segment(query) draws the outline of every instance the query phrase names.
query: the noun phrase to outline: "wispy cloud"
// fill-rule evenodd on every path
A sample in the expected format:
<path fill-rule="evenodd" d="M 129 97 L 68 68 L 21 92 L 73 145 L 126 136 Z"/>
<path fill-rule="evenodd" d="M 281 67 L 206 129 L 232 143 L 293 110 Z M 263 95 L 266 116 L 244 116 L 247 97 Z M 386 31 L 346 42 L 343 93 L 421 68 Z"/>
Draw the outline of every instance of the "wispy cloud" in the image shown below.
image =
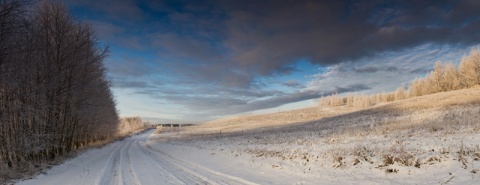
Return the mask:
<path fill-rule="evenodd" d="M 295 80 L 289 80 L 284 82 L 281 84 L 288 87 L 297 88 L 302 86 L 302 84 Z"/>

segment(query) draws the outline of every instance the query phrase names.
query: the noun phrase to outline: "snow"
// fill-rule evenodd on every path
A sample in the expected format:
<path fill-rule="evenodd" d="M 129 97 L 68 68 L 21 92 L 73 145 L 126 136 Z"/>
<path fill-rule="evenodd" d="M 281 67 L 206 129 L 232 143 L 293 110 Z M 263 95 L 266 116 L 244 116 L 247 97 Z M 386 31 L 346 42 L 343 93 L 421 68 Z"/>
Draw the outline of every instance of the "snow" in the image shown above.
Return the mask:
<path fill-rule="evenodd" d="M 242 142 L 242 137 L 236 137 L 237 142 L 223 138 L 212 140 L 169 140 L 169 133 L 155 135 L 152 130 L 140 134 L 111 144 L 99 149 L 93 149 L 86 152 L 73 159 L 52 168 L 44 174 L 35 177 L 18 183 L 19 185 L 38 184 L 479 184 L 480 180 L 478 173 L 473 173 L 462 168 L 456 158 L 445 159 L 440 163 L 434 163 L 417 168 L 395 164 L 382 168 L 370 163 L 363 162 L 355 166 L 332 168 L 332 162 L 321 157 L 309 156 L 311 162 L 305 163 L 298 159 L 287 159 L 266 154 L 260 155 L 249 152 L 244 149 L 252 146 L 238 144 Z M 272 151 L 281 151 L 281 147 L 286 146 L 272 144 L 265 147 Z M 480 168 L 480 162 L 472 160 L 468 164 L 470 169 Z M 319 149 L 312 145 L 312 151 Z M 396 172 L 388 173 L 388 168 Z M 473 139 L 478 137 L 472 135 Z"/>
<path fill-rule="evenodd" d="M 183 140 L 152 142 L 152 146 L 165 149 L 177 157 L 189 159 L 204 167 L 232 175 L 260 184 L 480 184 L 480 174 L 470 172 L 480 167 L 480 161 L 468 159 L 468 168 L 464 169 L 458 159 L 451 157 L 443 157 L 441 162 L 433 161 L 418 168 L 411 166 L 407 166 L 396 163 L 385 167 L 379 167 L 378 163 L 381 163 L 382 158 L 372 158 L 373 164 L 363 161 L 356 165 L 349 164 L 353 157 L 344 159 L 348 164 L 338 167 L 334 167 L 335 164 L 330 157 L 322 156 L 321 151 L 328 148 L 323 146 L 299 147 L 291 150 L 292 145 L 264 144 L 264 146 L 245 145 L 241 144 L 246 137 L 223 138 L 193 140 Z M 428 143 L 426 138 L 418 138 L 420 142 L 415 142 L 423 147 L 434 146 L 439 143 Z M 291 158 L 294 154 L 306 154 L 309 163 L 301 158 Z M 250 152 L 251 147 L 259 149 L 255 152 Z M 469 140 L 477 144 L 479 139 Z M 278 152 L 266 153 L 267 150 L 272 151 L 284 151 Z M 480 138 L 480 134 L 471 137 Z M 310 155 L 317 152 L 319 155 Z"/>
<path fill-rule="evenodd" d="M 156 184 L 256 184 L 246 180 L 201 166 L 194 161 L 174 155 L 177 151 L 170 153 L 167 152 L 169 148 L 163 148 L 162 145 L 151 145 L 149 140 L 153 133 L 153 129 L 144 133 L 111 144 L 100 149 L 93 149 L 84 153 L 79 156 L 60 165 L 54 167 L 46 173 L 18 183 L 19 185 L 60 184 Z M 190 155 L 195 153 L 188 153 Z"/>
<path fill-rule="evenodd" d="M 257 116 L 235 121 L 223 120 L 204 125 L 178 128 L 160 128 L 157 134 L 152 130 L 133 136 L 98 149 L 92 149 L 71 160 L 52 168 L 43 174 L 17 184 L 180 184 L 422 184 L 480 184 L 480 98 L 478 94 L 479 88 L 475 88 L 404 100 L 368 109 L 331 116 L 314 121 L 295 123 L 276 121 L 294 114 L 300 114 L 314 109 L 301 110 L 281 114 L 285 116 L 266 115 L 274 121 L 266 121 L 265 117 Z M 241 127 L 246 122 L 247 127 Z"/>

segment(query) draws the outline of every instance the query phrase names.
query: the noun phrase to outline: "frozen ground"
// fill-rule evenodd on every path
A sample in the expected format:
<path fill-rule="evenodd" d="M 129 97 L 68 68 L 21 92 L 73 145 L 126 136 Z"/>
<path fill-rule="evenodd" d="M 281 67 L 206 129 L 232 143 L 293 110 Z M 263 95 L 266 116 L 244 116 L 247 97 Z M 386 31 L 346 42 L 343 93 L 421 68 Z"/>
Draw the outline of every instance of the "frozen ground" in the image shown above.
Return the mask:
<path fill-rule="evenodd" d="M 450 154 L 438 155 L 438 159 L 423 160 L 420 168 L 397 163 L 382 167 L 378 167 L 382 159 L 372 156 L 370 163 L 363 159 L 356 165 L 353 157 L 345 157 L 340 165 L 328 155 L 331 151 L 321 152 L 331 144 L 321 143 L 306 148 L 302 139 L 298 139 L 298 143 L 270 144 L 263 144 L 258 141 L 269 138 L 239 137 L 229 137 L 188 140 L 169 140 L 172 136 L 168 133 L 155 135 L 150 131 L 106 146 L 100 149 L 94 149 L 86 152 L 77 157 L 51 169 L 43 174 L 17 184 L 165 184 L 480 184 L 480 178 L 478 172 L 480 162 L 468 156 L 466 169 L 456 156 L 457 148 L 452 148 Z M 418 138 L 419 142 L 411 142 L 406 140 L 402 142 L 419 144 L 422 149 L 434 146 L 445 139 L 456 140 L 453 136 L 446 138 L 440 138 L 432 143 L 424 138 Z M 479 134 L 461 138 L 471 144 L 478 141 Z M 374 140 L 382 141 L 378 138 L 374 138 L 371 145 L 364 146 L 379 147 L 383 146 Z M 339 146 L 338 152 L 341 153 L 345 150 Z M 370 154 L 358 154 L 367 156 Z"/>
<path fill-rule="evenodd" d="M 205 167 L 195 161 L 196 157 L 196 153 L 184 153 L 183 148 L 175 148 L 160 144 L 154 144 L 149 140 L 154 130 L 151 130 L 139 135 L 133 136 L 106 146 L 100 149 L 93 149 L 84 153 L 77 157 L 51 169 L 44 174 L 39 175 L 33 178 L 17 183 L 20 184 L 44 185 L 60 184 L 64 185 L 69 184 L 129 184 L 232 184 L 254 184 L 252 182 Z M 176 155 L 179 153 L 183 155 Z"/>
<path fill-rule="evenodd" d="M 167 141 L 161 140 L 154 145 L 167 149 L 177 156 L 183 156 L 216 170 L 235 175 L 255 183 L 264 184 L 480 184 L 480 178 L 479 171 L 480 167 L 478 143 L 480 143 L 480 134 L 469 135 L 455 134 L 443 137 L 439 134 L 427 135 L 415 138 L 402 137 L 398 136 L 374 137 L 360 141 L 353 141 L 354 137 L 345 137 L 341 140 L 317 139 L 308 136 L 304 137 L 300 136 L 290 141 L 286 141 L 280 137 L 291 138 L 289 134 L 275 136 L 271 135 L 263 136 L 246 134 L 242 136 L 208 137 L 191 140 L 178 139 Z M 386 162 L 386 156 L 391 156 L 392 162 Z M 241 170 L 247 170 L 242 175 Z M 253 174 L 248 170 L 255 170 Z M 171 137 L 167 135 L 164 139 Z M 229 168 L 240 168 L 234 170 Z"/>
<path fill-rule="evenodd" d="M 111 144 L 99 149 L 92 149 L 32 179 L 19 182 L 19 184 L 463 184 L 480 184 L 480 88 L 476 88 L 410 99 L 363 110 L 328 113 L 329 116 L 317 120 L 297 123 L 270 121 L 272 126 L 265 125 L 267 119 L 278 119 L 270 114 L 267 118 L 261 116 L 219 121 L 195 127 L 160 129 L 157 135 L 152 130 Z M 309 115 L 297 110 L 284 115 L 296 114 Z M 242 127 L 244 122 L 248 122 L 250 126 Z M 261 127 L 254 126 L 258 120 Z"/>

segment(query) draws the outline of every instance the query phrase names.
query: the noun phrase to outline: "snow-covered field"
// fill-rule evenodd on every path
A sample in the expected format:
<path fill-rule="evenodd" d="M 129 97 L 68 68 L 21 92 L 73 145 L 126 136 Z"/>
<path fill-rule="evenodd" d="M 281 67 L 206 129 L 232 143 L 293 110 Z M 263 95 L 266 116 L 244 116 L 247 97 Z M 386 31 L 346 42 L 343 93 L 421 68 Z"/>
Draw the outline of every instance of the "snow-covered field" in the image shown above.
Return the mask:
<path fill-rule="evenodd" d="M 479 168 L 480 164 L 477 145 L 480 141 L 480 133 L 470 135 L 456 134 L 443 137 L 436 134 L 431 136 L 427 135 L 414 138 L 391 136 L 393 137 L 377 137 L 366 139 L 360 142 L 351 137 L 345 137 L 341 140 L 316 139 L 311 136 L 299 136 L 294 140 L 286 141 L 280 137 L 292 137 L 287 134 L 276 137 L 272 136 L 241 136 L 208 138 L 188 141 L 180 140 L 158 142 L 158 145 L 164 146 L 170 150 L 178 152 L 177 156 L 194 157 L 206 166 L 213 165 L 215 169 L 228 173 L 229 167 L 240 168 L 249 170 L 254 169 L 255 176 L 249 173 L 243 175 L 236 173 L 236 175 L 253 182 L 261 184 L 480 184 Z M 387 156 L 391 157 L 391 162 L 386 162 Z M 463 141 L 463 150 L 461 145 L 458 141 Z M 200 153 L 204 155 L 197 156 Z"/>
<path fill-rule="evenodd" d="M 480 183 L 480 178 L 478 174 L 471 172 L 480 167 L 480 162 L 468 156 L 466 170 L 455 154 L 461 148 L 450 148 L 452 155 L 446 154 L 427 160 L 418 168 L 397 163 L 383 167 L 379 167 L 380 160 L 372 156 L 372 164 L 363 159 L 355 165 L 354 157 L 347 157 L 341 161 L 347 164 L 340 165 L 327 154 L 331 152 L 347 152 L 342 148 L 337 151 L 321 152 L 330 144 L 322 143 L 306 147 L 301 138 L 295 143 L 273 144 L 263 144 L 257 141 L 263 138 L 253 138 L 251 145 L 245 140 L 231 137 L 191 141 L 159 141 L 156 135 L 152 137 L 156 140 L 151 140 L 152 131 L 147 132 L 109 145 L 100 149 L 94 149 L 84 153 L 78 157 L 53 168 L 46 173 L 17 184 L 476 184 Z M 453 140 L 460 139 L 453 136 L 442 139 L 431 141 L 429 137 L 417 138 L 419 141 L 402 141 L 406 143 L 416 143 L 420 146 L 407 146 L 411 147 L 439 149 L 440 153 L 444 152 L 438 143 L 446 139 Z M 470 144 L 478 143 L 480 134 L 476 134 L 462 139 Z M 366 147 L 388 148 L 388 145 L 373 142 Z M 425 157 L 433 155 L 434 151 L 425 153 Z M 375 138 L 371 141 L 383 139 Z"/>
<path fill-rule="evenodd" d="M 270 128 L 263 125 L 261 129 L 241 129 L 242 121 L 255 122 L 250 119 L 226 119 L 204 124 L 200 126 L 173 130 L 165 129 L 157 137 L 158 142 L 196 150 L 209 151 L 216 156 L 228 156 L 231 160 L 250 165 L 265 177 L 261 183 L 288 184 L 454 184 L 480 184 L 480 88 L 474 88 L 409 99 L 379 106 L 368 109 L 337 114 L 314 121 L 293 124 L 287 123 L 283 126 L 276 124 Z M 212 123 L 211 128 L 222 128 L 216 131 L 209 128 Z M 246 176 L 248 180 L 257 179 Z M 284 175 L 270 175 L 279 173 Z"/>
<path fill-rule="evenodd" d="M 260 116 L 237 119 L 226 119 L 199 126 L 169 129 L 160 129 L 158 134 L 152 130 L 111 144 L 99 149 L 92 149 L 73 159 L 51 169 L 43 174 L 17 184 L 480 184 L 480 88 L 476 88 L 404 100 L 359 111 L 345 111 L 340 114 L 332 113 L 318 120 L 299 123 L 270 121 L 274 124 L 270 127 L 264 121 L 261 127 L 254 126 L 255 119 L 264 120 L 277 118 L 271 115 L 267 119 Z M 248 127 L 242 128 L 242 122 L 237 120 L 249 121 Z M 282 115 L 301 114 L 300 110 Z"/>

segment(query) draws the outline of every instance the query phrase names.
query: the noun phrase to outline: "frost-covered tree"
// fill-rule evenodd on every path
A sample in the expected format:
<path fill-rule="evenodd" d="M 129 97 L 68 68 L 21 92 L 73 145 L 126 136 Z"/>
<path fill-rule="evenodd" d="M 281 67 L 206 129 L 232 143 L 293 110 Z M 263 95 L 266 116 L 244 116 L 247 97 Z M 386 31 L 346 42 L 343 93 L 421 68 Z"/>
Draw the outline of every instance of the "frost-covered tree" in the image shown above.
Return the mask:
<path fill-rule="evenodd" d="M 429 94 L 431 93 L 435 93 L 439 92 L 444 91 L 444 88 L 442 83 L 444 75 L 444 68 L 441 62 L 439 61 L 438 60 L 435 64 L 434 69 L 430 74 L 428 78 L 427 78 L 430 84 Z"/>
<path fill-rule="evenodd" d="M 110 90 L 110 82 L 106 79 L 103 61 L 108 53 L 106 48 L 99 47 L 96 40 L 94 31 L 88 24 L 74 21 L 65 8 L 61 3 L 51 3 L 46 1 L 35 4 L 27 4 L 27 1 L 15 0 L 2 0 L 0 4 L 0 154 L 0 165 L 4 164 L 11 170 L 17 170 L 33 164 L 49 161 L 66 154 L 90 143 L 111 139 L 116 136 L 119 121 L 113 96 Z M 34 11 L 26 11 L 27 8 Z"/>
<path fill-rule="evenodd" d="M 473 50 L 471 51 L 469 56 L 463 57 L 460 63 L 459 70 L 461 80 L 464 87 L 469 88 L 479 84 L 480 80 L 480 49 L 476 49 L 478 50 Z"/>
<path fill-rule="evenodd" d="M 445 92 L 446 91 L 456 90 L 462 88 L 461 83 L 460 76 L 458 71 L 452 63 L 445 64 L 444 75 L 442 83 L 445 88 Z"/>

